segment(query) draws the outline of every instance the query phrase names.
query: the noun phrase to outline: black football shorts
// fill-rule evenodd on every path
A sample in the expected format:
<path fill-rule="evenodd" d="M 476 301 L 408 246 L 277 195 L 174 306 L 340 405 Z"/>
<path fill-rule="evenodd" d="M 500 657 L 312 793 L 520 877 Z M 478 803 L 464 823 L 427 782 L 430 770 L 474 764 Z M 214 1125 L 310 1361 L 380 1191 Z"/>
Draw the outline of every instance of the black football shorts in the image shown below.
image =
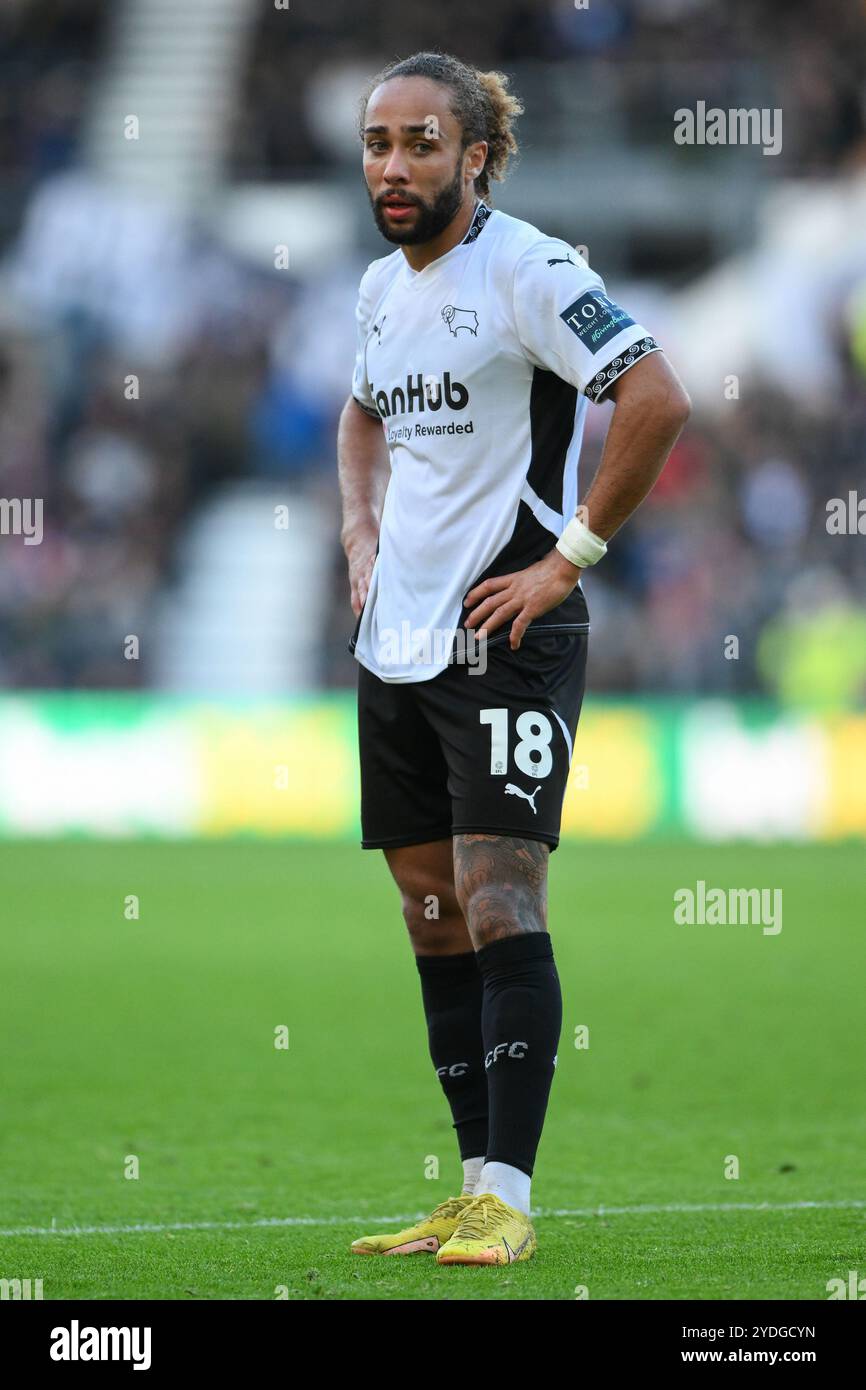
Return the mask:
<path fill-rule="evenodd" d="M 491 636 L 486 647 L 486 670 L 482 673 L 465 664 L 451 664 L 431 679 L 407 683 L 385 682 L 359 663 L 358 705 L 363 848 L 395 848 L 472 832 L 536 839 L 557 848 L 562 807 L 585 685 L 588 632 L 529 626 L 518 651 L 511 651 L 507 632 Z"/>

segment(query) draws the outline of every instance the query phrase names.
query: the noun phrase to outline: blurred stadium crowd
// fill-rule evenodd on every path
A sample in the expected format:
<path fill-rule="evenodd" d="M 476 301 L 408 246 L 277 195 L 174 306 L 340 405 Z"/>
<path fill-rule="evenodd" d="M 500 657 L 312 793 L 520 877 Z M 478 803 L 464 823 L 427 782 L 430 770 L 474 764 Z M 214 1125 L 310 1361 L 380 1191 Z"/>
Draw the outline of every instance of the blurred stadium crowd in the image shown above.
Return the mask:
<path fill-rule="evenodd" d="M 0 539 L 0 685 L 9 689 L 114 688 L 154 683 L 152 664 L 117 659 L 124 634 L 147 632 L 175 582 L 191 519 L 223 488 L 248 479 L 326 504 L 334 518 L 328 608 L 318 656 L 317 685 L 352 685 L 356 667 L 345 646 L 353 626 L 338 535 L 334 427 L 349 386 L 354 340 L 354 291 L 367 260 L 386 251 L 370 239 L 314 277 L 271 272 L 220 247 L 204 222 L 153 272 L 137 271 L 135 235 L 124 248 L 136 285 L 141 341 L 147 341 L 149 309 L 160 299 L 173 306 L 171 350 L 121 351 L 113 323 L 125 304 L 64 286 L 41 232 L 45 192 L 80 166 L 82 127 L 99 74 L 113 5 L 77 0 L 8 1 L 1 10 L 0 151 L 4 196 L 0 201 L 0 496 L 45 498 L 44 540 L 35 547 L 13 536 Z M 766 380 L 743 379 L 739 399 L 714 412 L 698 407 L 655 491 L 586 583 L 593 623 L 592 688 L 609 691 L 771 693 L 788 701 L 861 702 L 866 686 L 865 550 L 826 530 L 827 498 L 846 497 L 862 478 L 866 426 L 866 345 L 839 320 L 828 344 L 837 365 L 834 392 L 807 406 Z M 350 179 L 362 219 L 368 216 L 350 130 L 330 138 L 330 85 L 421 47 L 443 46 L 483 67 L 545 63 L 574 75 L 611 63 L 619 84 L 617 139 L 670 145 L 681 54 L 703 67 L 707 99 L 724 101 L 727 77 L 762 58 L 787 121 L 785 152 L 759 169 L 764 179 L 832 177 L 866 165 L 866 45 L 859 7 L 811 0 L 795 5 L 705 0 L 605 0 L 580 13 L 570 4 L 465 1 L 410 9 L 395 0 L 351 7 L 336 0 L 292 1 L 292 25 L 270 5 L 258 6 L 227 151 L 226 176 L 267 182 Z M 684 280 L 679 267 L 620 264 L 621 275 L 646 279 L 660 293 Z M 598 460 L 608 408 L 594 408 L 581 463 L 584 487 Z M 89 232 L 66 194 L 71 247 Z M 130 396 L 129 374 L 141 371 L 148 388 Z M 690 364 L 672 356 L 689 386 Z M 493 201 L 508 209 L 508 185 Z"/>

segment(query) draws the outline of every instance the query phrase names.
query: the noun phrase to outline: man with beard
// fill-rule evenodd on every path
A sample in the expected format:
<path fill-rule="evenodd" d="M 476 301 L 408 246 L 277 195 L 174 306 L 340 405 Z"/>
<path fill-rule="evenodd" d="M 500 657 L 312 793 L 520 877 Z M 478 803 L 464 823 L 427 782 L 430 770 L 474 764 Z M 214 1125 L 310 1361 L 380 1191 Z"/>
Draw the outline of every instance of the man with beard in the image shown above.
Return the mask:
<path fill-rule="evenodd" d="M 399 891 L 419 974 L 432 1061 L 449 1104 L 464 1169 L 463 1189 L 407 1230 L 358 1238 L 351 1248 L 361 1254 L 435 1253 L 439 1264 L 503 1264 L 530 1258 L 537 1244 L 530 1218 L 530 1185 L 557 1057 L 563 1004 L 547 921 L 547 863 L 559 840 L 561 812 L 584 687 L 589 618 L 579 577 L 651 489 L 688 414 L 689 399 L 655 340 L 605 293 L 603 281 L 570 246 L 490 206 L 489 181 L 502 179 L 516 145 L 512 124 L 522 109 L 501 73 L 479 71 L 446 54 L 420 52 L 378 75 L 362 105 L 363 170 L 376 224 L 395 251 L 370 265 L 361 281 L 357 311 L 358 345 L 352 391 L 341 417 L 338 446 L 345 551 L 357 626 L 350 645 L 359 663 L 358 699 L 363 847 L 382 849 Z M 577 517 L 577 465 L 587 404 L 610 397 L 616 403 L 600 466 Z"/>

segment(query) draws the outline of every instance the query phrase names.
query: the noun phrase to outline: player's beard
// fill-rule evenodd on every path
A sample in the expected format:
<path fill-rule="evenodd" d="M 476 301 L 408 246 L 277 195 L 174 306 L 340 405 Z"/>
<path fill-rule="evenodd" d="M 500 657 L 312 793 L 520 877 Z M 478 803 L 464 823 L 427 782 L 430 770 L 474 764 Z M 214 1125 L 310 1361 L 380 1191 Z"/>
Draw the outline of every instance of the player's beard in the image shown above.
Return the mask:
<path fill-rule="evenodd" d="M 443 232 L 454 219 L 461 208 L 464 195 L 464 184 L 462 174 L 462 160 L 458 160 L 452 181 L 439 191 L 430 203 L 414 195 L 405 200 L 419 209 L 414 225 L 405 228 L 387 223 L 382 207 L 383 194 L 379 200 L 374 200 L 368 191 L 375 221 L 380 233 L 390 242 L 405 245 L 418 245 L 432 240 Z"/>

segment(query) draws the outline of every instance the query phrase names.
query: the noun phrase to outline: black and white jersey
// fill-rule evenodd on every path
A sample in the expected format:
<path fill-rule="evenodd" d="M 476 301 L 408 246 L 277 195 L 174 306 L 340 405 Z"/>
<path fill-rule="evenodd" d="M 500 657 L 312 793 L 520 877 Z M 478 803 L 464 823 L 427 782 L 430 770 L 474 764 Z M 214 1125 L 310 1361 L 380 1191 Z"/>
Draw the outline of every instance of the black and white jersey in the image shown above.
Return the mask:
<path fill-rule="evenodd" d="M 367 598 L 352 645 L 357 660 L 382 679 L 409 683 L 430 679 L 447 665 L 467 593 L 480 579 L 521 569 L 549 551 L 577 509 L 579 453 L 587 405 L 641 357 L 660 349 L 654 339 L 605 293 L 603 281 L 569 244 L 542 234 L 535 227 L 479 202 L 466 239 L 419 272 L 412 271 L 401 248 L 371 263 L 361 280 L 357 310 L 358 343 L 352 390 L 355 400 L 382 423 L 390 453 L 391 473 L 383 509 L 378 551 Z"/>

